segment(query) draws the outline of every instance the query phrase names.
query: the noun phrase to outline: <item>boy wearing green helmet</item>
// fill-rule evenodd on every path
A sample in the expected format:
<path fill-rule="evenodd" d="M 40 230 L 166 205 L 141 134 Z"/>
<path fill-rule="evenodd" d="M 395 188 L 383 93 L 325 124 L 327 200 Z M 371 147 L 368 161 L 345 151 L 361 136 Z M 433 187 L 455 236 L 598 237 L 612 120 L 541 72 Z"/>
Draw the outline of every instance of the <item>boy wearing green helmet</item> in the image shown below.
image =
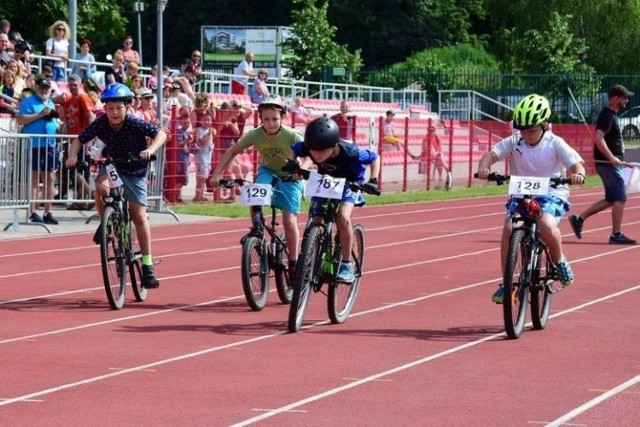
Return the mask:
<path fill-rule="evenodd" d="M 551 108 L 546 98 L 536 94 L 531 94 L 522 99 L 515 107 L 513 115 L 513 127 L 519 131 L 498 143 L 480 159 L 478 167 L 478 178 L 487 179 L 492 164 L 508 158 L 511 174 L 515 176 L 544 177 L 569 177 L 574 185 L 583 183 L 585 178 L 585 170 L 581 156 L 560 137 L 552 133 L 548 121 L 551 115 Z M 574 280 L 573 273 L 562 249 L 561 233 L 558 227 L 559 222 L 571 206 L 568 200 L 569 190 L 567 186 L 561 185 L 550 189 L 548 195 L 535 197 L 541 207 L 542 215 L 537 221 L 540 236 L 549 248 L 550 254 L 558 269 L 561 283 L 565 286 L 571 285 Z M 501 268 L 505 266 L 511 231 L 511 221 L 510 216 L 517 205 L 510 200 L 507 204 L 507 212 L 504 223 L 501 241 Z M 492 301 L 500 305 L 503 301 L 502 284 L 492 296 Z"/>

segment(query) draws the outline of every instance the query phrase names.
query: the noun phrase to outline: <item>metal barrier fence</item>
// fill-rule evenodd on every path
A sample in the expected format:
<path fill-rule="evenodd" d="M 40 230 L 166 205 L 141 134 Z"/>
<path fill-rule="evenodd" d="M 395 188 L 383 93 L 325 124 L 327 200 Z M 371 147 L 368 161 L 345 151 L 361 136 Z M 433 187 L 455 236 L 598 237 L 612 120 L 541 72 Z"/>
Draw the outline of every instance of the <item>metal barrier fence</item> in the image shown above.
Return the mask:
<path fill-rule="evenodd" d="M 2 179 L 0 191 L 0 210 L 13 210 L 12 221 L 4 226 L 4 230 L 21 225 L 37 225 L 51 232 L 47 224 L 30 221 L 31 214 L 37 211 L 43 204 L 46 210 L 50 210 L 53 205 L 61 205 L 74 210 L 92 210 L 94 205 L 93 193 L 95 189 L 96 170 L 78 171 L 66 168 L 64 163 L 70 142 L 74 139 L 76 135 L 32 135 L 4 132 L 0 134 L 0 175 Z M 148 175 L 148 211 L 171 214 L 179 221 L 179 217 L 164 205 L 163 191 L 163 177 L 164 153 L 160 150 L 157 161 L 151 163 Z M 46 148 L 34 149 L 33 143 L 43 137 L 50 145 L 48 156 Z M 79 154 L 79 159 L 88 154 L 91 147 L 91 143 L 85 145 L 86 152 Z M 41 163 L 33 171 L 34 161 Z"/>

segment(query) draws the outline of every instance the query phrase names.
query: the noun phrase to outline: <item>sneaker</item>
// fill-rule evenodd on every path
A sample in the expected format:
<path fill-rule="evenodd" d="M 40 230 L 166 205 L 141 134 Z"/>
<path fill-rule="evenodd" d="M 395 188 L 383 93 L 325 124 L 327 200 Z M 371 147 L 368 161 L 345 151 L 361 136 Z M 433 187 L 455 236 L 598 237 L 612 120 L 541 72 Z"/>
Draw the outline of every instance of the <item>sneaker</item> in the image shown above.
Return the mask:
<path fill-rule="evenodd" d="M 43 223 L 43 219 L 36 213 L 34 211 L 30 216 L 29 221 L 33 223 Z"/>
<path fill-rule="evenodd" d="M 153 266 L 147 265 L 142 265 L 142 286 L 147 289 L 154 288 L 159 288 L 160 282 L 155 278 Z"/>
<path fill-rule="evenodd" d="M 492 302 L 496 303 L 497 304 L 502 304 L 503 302 L 503 288 L 502 284 L 500 284 L 497 290 L 493 293 L 491 298 Z"/>
<path fill-rule="evenodd" d="M 58 220 L 54 218 L 51 212 L 49 212 L 45 214 L 43 218 L 43 222 L 46 224 L 57 225 L 59 224 Z"/>
<path fill-rule="evenodd" d="M 354 282 L 355 277 L 352 264 L 349 261 L 348 263 L 342 262 L 340 265 L 337 277 L 336 278 L 338 282 L 346 283 L 349 284 Z"/>
<path fill-rule="evenodd" d="M 629 238 L 623 234 L 621 233 L 617 233 L 619 234 L 612 234 L 609 239 L 609 243 L 612 244 L 619 244 L 634 245 L 636 244 L 636 240 Z"/>
<path fill-rule="evenodd" d="M 583 219 L 576 215 L 573 215 L 569 217 L 569 221 L 572 229 L 575 235 L 578 239 L 581 239 L 581 235 L 583 227 Z"/>
<path fill-rule="evenodd" d="M 574 276 L 571 268 L 568 261 L 565 259 L 556 264 L 557 272 L 558 270 L 559 279 L 563 286 L 567 287 L 573 284 L 574 280 Z"/>
<path fill-rule="evenodd" d="M 103 236 L 102 229 L 102 225 L 100 224 L 96 230 L 93 237 L 93 241 L 96 245 L 100 245 L 102 241 L 102 234 Z"/>

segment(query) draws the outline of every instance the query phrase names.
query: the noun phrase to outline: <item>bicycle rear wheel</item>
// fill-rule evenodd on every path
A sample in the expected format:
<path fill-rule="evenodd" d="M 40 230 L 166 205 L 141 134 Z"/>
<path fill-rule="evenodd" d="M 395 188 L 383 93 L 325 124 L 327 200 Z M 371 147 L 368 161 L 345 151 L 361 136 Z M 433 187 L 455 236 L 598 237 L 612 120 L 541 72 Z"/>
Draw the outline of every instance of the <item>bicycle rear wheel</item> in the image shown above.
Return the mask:
<path fill-rule="evenodd" d="M 131 285 L 134 295 L 136 301 L 141 302 L 145 301 L 148 293 L 148 290 L 142 286 L 142 276 L 140 254 L 139 246 L 137 242 L 137 237 L 135 227 L 132 221 L 129 225 L 130 229 L 131 242 L 130 251 L 131 258 L 129 261 L 129 272 L 131 281 Z"/>
<path fill-rule="evenodd" d="M 126 280 L 126 260 L 125 249 L 122 242 L 119 237 L 119 230 L 121 226 L 121 215 L 111 206 L 106 206 L 103 212 L 102 221 L 101 258 L 103 281 L 109 303 L 112 309 L 117 310 L 123 307 L 125 298 Z"/>
<path fill-rule="evenodd" d="M 274 264 L 272 267 L 274 271 L 275 282 L 278 295 L 282 303 L 289 304 L 291 301 L 293 293 L 293 288 L 292 284 L 293 278 L 289 277 L 288 268 L 289 253 L 286 244 L 286 240 L 284 234 L 280 234 L 275 241 L 276 252 L 273 255 Z"/>
<path fill-rule="evenodd" d="M 320 258 L 322 243 L 323 231 L 323 227 L 318 225 L 311 225 L 305 234 L 302 244 L 296 268 L 296 273 L 293 284 L 293 294 L 290 306 L 288 320 L 288 330 L 291 332 L 297 332 L 301 328 L 308 305 L 312 289 L 314 282 L 319 281 L 317 264 Z"/>
<path fill-rule="evenodd" d="M 345 322 L 353 309 L 359 291 L 361 275 L 363 270 L 365 241 L 364 243 L 364 231 L 361 225 L 355 224 L 353 227 L 353 245 L 351 251 L 352 261 L 354 266 L 355 280 L 350 284 L 336 282 L 330 284 L 328 294 L 328 312 L 332 323 L 337 324 Z M 336 248 L 340 246 L 337 241 Z"/>
<path fill-rule="evenodd" d="M 268 271 L 269 272 L 267 255 L 264 240 L 256 237 L 249 237 L 243 242 L 242 253 L 242 281 L 244 294 L 247 302 L 253 311 L 261 311 L 266 306 L 268 297 L 269 279 Z"/>
<path fill-rule="evenodd" d="M 503 314 L 505 330 L 508 337 L 512 339 L 518 338 L 521 334 L 524 328 L 525 321 L 528 302 L 528 293 L 529 289 L 526 278 L 528 257 L 527 247 L 524 230 L 514 230 L 511 235 L 509 246 L 503 283 Z"/>
<path fill-rule="evenodd" d="M 533 329 L 540 330 L 545 328 L 548 322 L 552 298 L 553 294 L 546 285 L 554 280 L 549 276 L 553 273 L 553 268 L 547 252 L 542 244 L 538 244 L 536 251 L 536 257 L 533 264 L 531 294 L 531 314 Z"/>

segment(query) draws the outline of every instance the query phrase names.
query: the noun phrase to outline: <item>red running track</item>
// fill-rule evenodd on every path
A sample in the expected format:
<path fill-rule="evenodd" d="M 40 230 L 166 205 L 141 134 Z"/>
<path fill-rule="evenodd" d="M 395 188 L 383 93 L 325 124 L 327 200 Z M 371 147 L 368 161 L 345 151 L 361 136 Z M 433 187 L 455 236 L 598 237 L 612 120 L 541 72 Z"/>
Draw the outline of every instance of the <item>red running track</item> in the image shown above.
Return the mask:
<path fill-rule="evenodd" d="M 325 296 L 313 294 L 304 330 L 296 334 L 285 333 L 288 307 L 278 303 L 274 290 L 264 312 L 250 312 L 243 298 L 239 272 L 239 238 L 247 229 L 246 219 L 154 227 L 154 256 L 163 262 L 156 268 L 163 284 L 141 304 L 129 299 L 122 311 L 110 311 L 102 288 L 97 247 L 90 243 L 90 233 L 0 242 L 0 425 L 40 426 L 211 425 L 321 426 L 328 425 L 373 426 L 529 426 L 533 425 L 640 426 L 640 309 L 640 282 L 636 264 L 640 247 L 607 245 L 611 214 L 603 212 L 587 221 L 582 241 L 573 236 L 566 220 L 561 223 L 567 256 L 572 260 L 577 284 L 554 297 L 551 322 L 545 331 L 526 330 L 519 340 L 507 340 L 502 332 L 501 309 L 489 301 L 499 279 L 498 244 L 505 197 L 497 197 L 364 208 L 356 212 L 356 218 L 367 230 L 366 271 L 354 313 L 344 325 L 328 324 Z M 640 198 L 632 198 L 626 207 L 624 233 L 640 238 Z M 575 212 L 601 197 L 599 188 L 573 191 Z"/>

